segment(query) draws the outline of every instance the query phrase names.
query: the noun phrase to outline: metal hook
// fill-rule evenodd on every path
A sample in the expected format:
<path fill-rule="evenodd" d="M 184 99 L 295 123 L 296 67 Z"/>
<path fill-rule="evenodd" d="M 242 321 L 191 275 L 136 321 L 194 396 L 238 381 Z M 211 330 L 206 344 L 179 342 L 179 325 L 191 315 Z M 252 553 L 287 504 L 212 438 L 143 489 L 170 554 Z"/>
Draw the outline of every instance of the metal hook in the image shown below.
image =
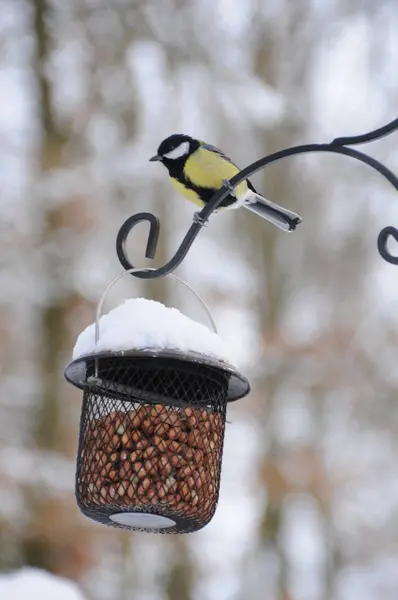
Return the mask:
<path fill-rule="evenodd" d="M 398 118 L 386 125 L 363 135 L 348 137 L 335 138 L 332 142 L 324 144 L 305 144 L 281 150 L 256 161 L 239 172 L 221 187 L 199 213 L 195 213 L 193 222 L 175 254 L 165 266 L 148 271 L 142 270 L 137 272 L 126 256 L 125 246 L 127 237 L 133 227 L 138 223 L 145 220 L 150 221 L 150 229 L 146 251 L 146 256 L 151 259 L 155 256 L 160 226 L 159 220 L 152 213 L 139 213 L 126 220 L 119 231 L 116 244 L 117 254 L 122 265 L 127 270 L 134 270 L 133 276 L 149 279 L 165 276 L 175 270 L 184 259 L 202 227 L 224 199 L 236 186 L 264 167 L 277 161 L 290 156 L 313 152 L 328 152 L 345 155 L 360 161 L 375 169 L 391 183 L 398 192 L 398 178 L 384 165 L 372 157 L 347 146 L 370 142 L 390 134 L 398 129 Z M 392 264 L 398 265 L 398 257 L 391 255 L 387 248 L 387 242 L 390 235 L 398 242 L 398 229 L 389 225 L 381 231 L 378 237 L 377 244 L 378 250 L 383 259 Z"/>
<path fill-rule="evenodd" d="M 160 222 L 158 218 L 151 213 L 137 213 L 126 220 L 118 232 L 116 243 L 116 249 L 119 260 L 125 270 L 133 269 L 128 260 L 126 254 L 126 244 L 127 238 L 131 230 L 138 224 L 144 221 L 148 221 L 150 225 L 146 249 L 145 254 L 146 258 L 155 258 L 160 230 Z"/>
<path fill-rule="evenodd" d="M 151 279 L 161 277 L 169 274 L 177 268 L 184 259 L 198 234 L 207 221 L 210 215 L 230 192 L 228 187 L 223 186 L 204 207 L 199 213 L 194 213 L 193 222 L 180 245 L 175 254 L 166 265 L 157 269 L 147 270 L 136 270 L 127 257 L 125 248 L 127 236 L 135 225 L 142 221 L 147 220 L 151 223 L 146 252 L 146 258 L 154 258 L 160 229 L 159 219 L 150 213 L 139 213 L 128 218 L 122 226 L 118 234 L 116 244 L 116 249 L 119 260 L 125 270 L 135 270 L 131 274 L 136 277 L 147 279 Z"/>
<path fill-rule="evenodd" d="M 378 250 L 383 259 L 393 265 L 398 265 L 398 257 L 390 254 L 387 248 L 387 245 L 389 236 L 393 237 L 398 244 L 398 229 L 391 226 L 387 226 L 380 232 L 378 238 L 377 242 Z"/>

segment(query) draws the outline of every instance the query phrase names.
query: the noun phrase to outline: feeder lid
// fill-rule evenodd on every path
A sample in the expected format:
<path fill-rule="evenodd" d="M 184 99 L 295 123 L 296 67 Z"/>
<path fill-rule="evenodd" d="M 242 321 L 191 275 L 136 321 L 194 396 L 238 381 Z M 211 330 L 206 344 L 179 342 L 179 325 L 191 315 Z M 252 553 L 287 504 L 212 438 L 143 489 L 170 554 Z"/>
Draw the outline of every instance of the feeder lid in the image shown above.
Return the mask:
<path fill-rule="evenodd" d="M 82 356 L 70 363 L 65 369 L 64 373 L 65 377 L 70 383 L 83 390 L 92 385 L 88 379 L 89 366 L 97 359 L 107 359 L 128 358 L 139 361 L 153 361 L 157 359 L 167 359 L 170 363 L 174 362 L 180 368 L 185 364 L 193 364 L 206 366 L 225 373 L 229 376 L 228 382 L 227 401 L 229 402 L 237 400 L 247 395 L 250 391 L 250 384 L 246 377 L 239 373 L 233 366 L 228 363 L 203 354 L 197 353 L 191 351 L 187 352 L 176 350 L 142 349 L 144 350 L 135 350 L 112 352 L 104 352 Z"/>

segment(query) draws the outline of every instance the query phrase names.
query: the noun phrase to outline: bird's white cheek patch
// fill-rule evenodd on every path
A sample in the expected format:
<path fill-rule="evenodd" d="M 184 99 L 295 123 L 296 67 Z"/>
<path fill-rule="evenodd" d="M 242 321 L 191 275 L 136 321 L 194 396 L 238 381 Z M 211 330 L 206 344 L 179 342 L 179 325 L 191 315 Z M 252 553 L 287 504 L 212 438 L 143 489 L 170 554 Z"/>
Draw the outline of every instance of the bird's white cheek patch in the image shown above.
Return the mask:
<path fill-rule="evenodd" d="M 172 159 L 176 159 L 180 158 L 189 153 L 189 142 L 185 141 L 186 142 L 183 142 L 177 147 L 171 151 L 165 154 L 164 155 L 165 158 Z"/>

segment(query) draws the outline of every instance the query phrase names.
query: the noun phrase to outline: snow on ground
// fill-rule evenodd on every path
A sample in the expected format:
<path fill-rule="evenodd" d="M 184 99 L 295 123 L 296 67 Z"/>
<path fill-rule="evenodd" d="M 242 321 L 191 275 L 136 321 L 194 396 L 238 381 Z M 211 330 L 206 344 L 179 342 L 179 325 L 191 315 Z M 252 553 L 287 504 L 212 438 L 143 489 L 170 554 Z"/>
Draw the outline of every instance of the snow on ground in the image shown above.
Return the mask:
<path fill-rule="evenodd" d="M 23 568 L 23 569 L 5 574 L 0 574 L 0 600 L 85 600 L 85 597 L 75 583 L 65 578 L 59 577 L 42 570 L 31 568 Z"/>

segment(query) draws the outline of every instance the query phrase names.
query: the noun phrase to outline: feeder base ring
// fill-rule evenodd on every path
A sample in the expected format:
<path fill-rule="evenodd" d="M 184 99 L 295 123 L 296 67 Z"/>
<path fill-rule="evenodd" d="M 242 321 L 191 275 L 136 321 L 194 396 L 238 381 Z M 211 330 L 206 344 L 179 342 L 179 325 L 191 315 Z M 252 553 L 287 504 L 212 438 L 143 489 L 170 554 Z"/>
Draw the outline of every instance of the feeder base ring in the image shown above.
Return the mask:
<path fill-rule="evenodd" d="M 117 524 L 136 529 L 156 530 L 169 528 L 175 526 L 176 522 L 170 518 L 155 514 L 149 513 L 125 512 L 110 514 L 109 519 Z"/>
<path fill-rule="evenodd" d="M 83 515 L 96 522 L 107 526 L 130 531 L 144 532 L 158 534 L 183 534 L 196 532 L 208 525 L 215 513 L 218 497 L 218 492 L 216 497 L 204 515 L 189 515 L 185 514 L 181 511 L 175 511 L 161 507 L 159 511 L 155 508 L 152 512 L 152 507 L 143 508 L 139 510 L 132 508 L 112 506 L 84 506 L 78 499 L 78 505 Z"/>

